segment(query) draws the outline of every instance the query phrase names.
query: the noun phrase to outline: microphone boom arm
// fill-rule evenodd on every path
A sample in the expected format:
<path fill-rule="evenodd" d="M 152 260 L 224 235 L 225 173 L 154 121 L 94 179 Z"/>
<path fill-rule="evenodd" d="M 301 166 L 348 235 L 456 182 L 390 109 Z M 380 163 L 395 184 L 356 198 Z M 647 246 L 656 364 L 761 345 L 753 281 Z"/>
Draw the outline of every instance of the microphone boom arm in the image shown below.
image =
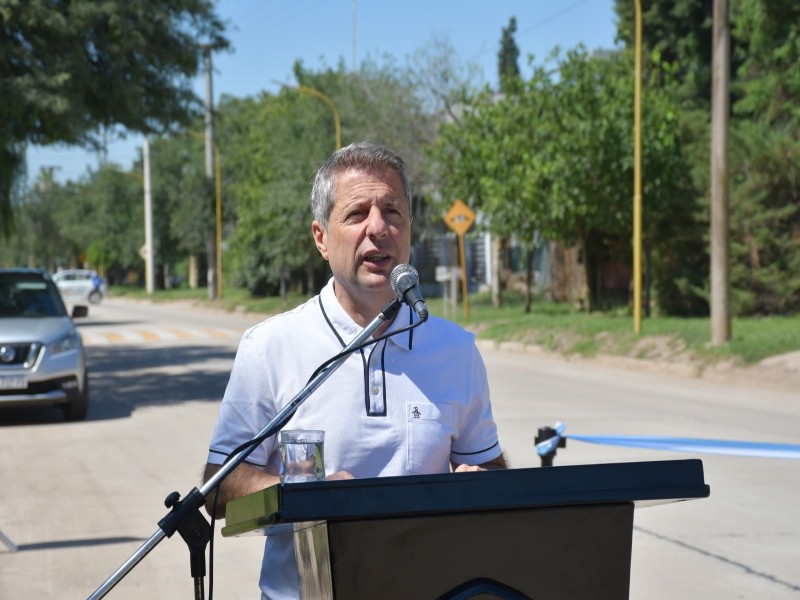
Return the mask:
<path fill-rule="evenodd" d="M 170 494 L 164 503 L 172 509 L 158 524 L 160 528 L 87 599 L 97 600 L 103 597 L 120 581 L 165 537 L 170 537 L 181 528 L 182 523 L 191 518 L 196 522 L 198 515 L 205 523 L 205 519 L 198 511 L 205 503 L 206 496 L 220 485 L 225 478 L 255 450 L 256 444 L 251 444 L 230 457 L 215 474 L 199 488 L 195 487 L 181 501 L 177 492 Z M 317 373 L 306 385 L 253 439 L 265 439 L 283 427 L 300 406 L 350 355 L 349 351 L 366 342 L 376 330 L 392 319 L 398 311 L 402 303 L 401 298 L 395 298 L 344 348 L 339 357 Z"/>

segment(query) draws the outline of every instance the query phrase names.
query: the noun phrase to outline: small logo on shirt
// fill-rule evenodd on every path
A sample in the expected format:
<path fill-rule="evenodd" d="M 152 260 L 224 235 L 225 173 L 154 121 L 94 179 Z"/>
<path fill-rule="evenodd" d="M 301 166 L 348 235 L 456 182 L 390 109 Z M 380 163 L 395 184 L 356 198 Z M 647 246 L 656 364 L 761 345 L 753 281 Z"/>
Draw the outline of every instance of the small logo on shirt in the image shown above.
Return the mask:
<path fill-rule="evenodd" d="M 413 418 L 418 419 L 422 418 L 421 417 L 421 414 L 417 406 L 415 406 L 412 412 L 412 414 Z"/>

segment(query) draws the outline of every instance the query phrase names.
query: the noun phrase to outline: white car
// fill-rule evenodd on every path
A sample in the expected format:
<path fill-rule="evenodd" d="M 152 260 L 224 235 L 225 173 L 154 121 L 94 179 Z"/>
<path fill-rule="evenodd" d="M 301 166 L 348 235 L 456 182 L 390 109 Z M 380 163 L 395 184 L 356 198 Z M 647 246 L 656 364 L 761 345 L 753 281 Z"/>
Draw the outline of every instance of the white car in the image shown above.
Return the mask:
<path fill-rule="evenodd" d="M 65 303 L 75 305 L 85 305 L 87 301 L 92 304 L 98 304 L 107 293 L 107 285 L 105 281 L 96 271 L 87 269 L 68 269 L 59 271 L 52 276 L 52 278 L 59 290 Z"/>

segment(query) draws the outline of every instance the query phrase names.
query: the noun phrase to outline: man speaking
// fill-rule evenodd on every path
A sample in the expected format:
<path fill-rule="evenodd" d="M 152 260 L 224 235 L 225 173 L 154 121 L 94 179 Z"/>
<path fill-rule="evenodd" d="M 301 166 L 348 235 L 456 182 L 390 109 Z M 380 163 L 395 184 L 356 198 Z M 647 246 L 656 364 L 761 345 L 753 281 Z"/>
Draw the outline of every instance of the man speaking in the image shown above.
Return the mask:
<path fill-rule="evenodd" d="M 241 340 L 212 439 L 205 474 L 206 481 L 217 472 L 227 457 L 241 444 L 255 437 L 304 387 L 317 367 L 340 352 L 399 292 L 413 295 L 408 306 L 374 333 L 374 338 L 403 328 L 419 319 L 421 300 L 413 280 L 391 281 L 393 269 L 410 261 L 412 215 L 409 186 L 402 159 L 386 147 L 364 141 L 336 151 L 316 173 L 311 194 L 312 234 L 318 251 L 329 264 L 332 277 L 320 294 L 293 310 L 271 318 L 249 329 Z M 472 334 L 445 320 L 432 317 L 421 326 L 377 342 L 349 356 L 294 414 L 285 429 L 312 429 L 325 431 L 325 479 L 361 478 L 506 468 L 492 415 L 486 371 Z M 262 443 L 219 486 L 216 516 L 223 516 L 226 502 L 279 483 L 280 453 L 276 435 Z M 260 581 L 262 599 L 297 599 L 299 591 L 291 531 L 267 536 Z M 208 494 L 209 513 L 216 494 Z"/>

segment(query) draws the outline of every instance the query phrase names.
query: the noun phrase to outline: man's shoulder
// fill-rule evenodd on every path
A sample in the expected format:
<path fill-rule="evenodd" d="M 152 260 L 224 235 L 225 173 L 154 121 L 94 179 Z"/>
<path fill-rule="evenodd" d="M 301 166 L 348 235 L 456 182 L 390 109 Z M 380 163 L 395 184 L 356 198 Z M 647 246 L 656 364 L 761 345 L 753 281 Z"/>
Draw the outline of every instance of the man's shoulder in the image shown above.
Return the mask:
<path fill-rule="evenodd" d="M 443 345 L 462 345 L 466 344 L 473 345 L 475 341 L 475 335 L 465 329 L 457 323 L 432 315 L 428 320 L 417 328 L 414 335 L 420 335 L 424 340 L 433 342 Z"/>
<path fill-rule="evenodd" d="M 262 339 L 276 336 L 281 337 L 314 327 L 318 327 L 322 317 L 319 307 L 319 296 L 314 296 L 305 302 L 292 309 L 269 317 L 251 327 L 245 332 L 244 337 L 251 339 Z"/>

